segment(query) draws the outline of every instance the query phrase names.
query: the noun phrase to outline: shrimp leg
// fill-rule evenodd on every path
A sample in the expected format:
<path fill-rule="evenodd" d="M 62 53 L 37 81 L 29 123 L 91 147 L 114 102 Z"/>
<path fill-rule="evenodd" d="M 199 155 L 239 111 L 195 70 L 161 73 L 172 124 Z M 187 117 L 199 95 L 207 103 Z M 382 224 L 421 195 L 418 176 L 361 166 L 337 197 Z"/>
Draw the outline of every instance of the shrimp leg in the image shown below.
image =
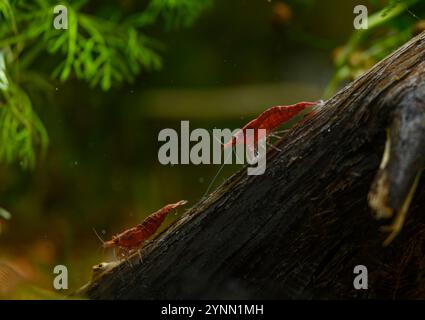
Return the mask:
<path fill-rule="evenodd" d="M 267 142 L 267 145 L 273 149 L 279 152 L 283 151 L 282 150 L 271 143 L 269 142 Z"/>

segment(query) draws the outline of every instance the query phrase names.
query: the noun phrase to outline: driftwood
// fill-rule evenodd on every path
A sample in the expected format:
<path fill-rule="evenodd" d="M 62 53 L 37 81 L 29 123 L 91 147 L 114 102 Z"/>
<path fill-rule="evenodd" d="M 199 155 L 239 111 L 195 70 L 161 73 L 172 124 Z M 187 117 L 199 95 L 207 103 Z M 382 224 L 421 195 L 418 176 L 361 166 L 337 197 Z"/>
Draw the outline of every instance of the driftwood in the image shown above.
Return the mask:
<path fill-rule="evenodd" d="M 128 261 L 96 267 L 97 276 L 77 293 L 96 299 L 272 298 L 425 298 L 425 179 L 418 178 L 425 164 L 425 33 L 421 33 L 326 102 L 323 108 L 307 116 L 281 139 L 278 146 L 282 151 L 271 150 L 268 155 L 266 173 L 259 176 L 248 176 L 245 169 L 232 177 L 214 192 L 183 215 L 181 219 L 141 250 L 142 262 L 136 253 Z M 356 291 L 353 286 L 353 270 L 356 265 L 364 265 L 368 268 L 369 289 Z M 407 218 L 402 229 L 392 228 L 392 234 L 380 228 L 387 225 L 401 226 L 403 217 Z"/>

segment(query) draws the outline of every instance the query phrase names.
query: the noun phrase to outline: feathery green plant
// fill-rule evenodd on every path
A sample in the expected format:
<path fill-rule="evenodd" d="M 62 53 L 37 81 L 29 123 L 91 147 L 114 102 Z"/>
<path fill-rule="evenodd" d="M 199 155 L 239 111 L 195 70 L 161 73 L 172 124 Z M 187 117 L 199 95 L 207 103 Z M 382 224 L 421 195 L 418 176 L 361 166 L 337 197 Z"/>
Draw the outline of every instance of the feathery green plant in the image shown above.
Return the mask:
<path fill-rule="evenodd" d="M 23 80 L 33 81 L 33 85 L 40 86 L 45 80 L 40 74 L 50 73 L 54 78 L 64 82 L 73 77 L 86 82 L 93 87 L 97 86 L 106 91 L 116 84 L 133 81 L 142 70 L 151 71 L 161 68 L 161 59 L 159 55 L 160 43 L 143 32 L 143 28 L 158 22 L 165 22 L 166 27 L 188 26 L 211 4 L 211 0 L 150 0 L 144 9 L 127 16 L 123 14 L 118 1 L 114 4 L 113 13 L 119 13 L 106 17 L 93 13 L 97 8 L 93 8 L 87 0 L 78 0 L 70 2 L 49 0 L 26 1 L 22 0 L 0 0 L 0 160 L 9 163 L 17 161 L 26 169 L 35 166 L 37 152 L 45 150 L 48 143 L 47 133 L 42 123 L 33 110 L 31 99 L 24 87 Z M 60 4 L 66 6 L 68 13 L 68 30 L 57 30 L 53 27 L 54 7 Z M 48 66 L 41 70 L 37 69 L 38 78 L 26 76 L 37 68 L 36 60 L 45 54 L 50 55 Z"/>

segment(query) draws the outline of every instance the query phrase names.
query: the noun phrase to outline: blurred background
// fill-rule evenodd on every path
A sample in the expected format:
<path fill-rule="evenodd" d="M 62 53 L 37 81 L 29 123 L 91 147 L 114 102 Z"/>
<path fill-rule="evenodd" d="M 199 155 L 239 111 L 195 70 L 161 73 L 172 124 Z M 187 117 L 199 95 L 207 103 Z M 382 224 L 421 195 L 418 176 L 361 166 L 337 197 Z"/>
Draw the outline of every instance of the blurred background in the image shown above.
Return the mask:
<path fill-rule="evenodd" d="M 54 1 L 0 1 L 0 89 L 0 237 L 0 298 L 62 298 L 52 287 L 54 265 L 68 266 L 70 289 L 62 293 L 66 294 L 78 288 L 90 279 L 92 265 L 113 258 L 109 252 L 101 250 L 101 244 L 92 231 L 95 227 L 104 239 L 142 221 L 144 217 L 168 203 L 187 198 L 191 206 L 203 196 L 218 169 L 218 165 L 187 165 L 163 166 L 157 160 L 159 130 L 166 128 L 180 128 L 180 120 L 189 120 L 191 128 L 239 128 L 268 107 L 327 98 L 346 82 L 357 77 L 397 47 L 424 29 L 424 5 L 417 1 L 302 0 L 284 1 L 251 0 L 113 1 L 81 1 L 59 2 L 69 7 L 69 30 L 52 30 Z M 367 4 L 371 18 L 369 31 L 353 31 L 354 5 Z M 214 184 L 214 189 L 241 166 L 228 165 L 220 174 Z M 179 209 L 177 214 L 170 215 L 161 229 L 178 218 L 185 209 Z"/>

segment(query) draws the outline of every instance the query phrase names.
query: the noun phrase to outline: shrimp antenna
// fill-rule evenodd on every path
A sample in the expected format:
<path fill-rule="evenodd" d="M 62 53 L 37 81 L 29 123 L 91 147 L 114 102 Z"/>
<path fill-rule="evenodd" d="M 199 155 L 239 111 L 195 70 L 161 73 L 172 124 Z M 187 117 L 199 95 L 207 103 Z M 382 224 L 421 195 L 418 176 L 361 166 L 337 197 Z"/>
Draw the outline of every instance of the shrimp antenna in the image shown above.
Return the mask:
<path fill-rule="evenodd" d="M 209 185 L 206 191 L 202 197 L 202 198 L 206 196 L 210 190 L 212 186 L 223 169 L 226 162 L 233 154 L 233 149 L 232 147 L 232 151 L 229 155 L 224 161 L 222 165 L 221 165 L 219 169 L 216 173 Z M 225 145 L 220 141 L 213 135 L 214 138 L 223 146 Z M 237 154 L 235 152 L 235 154 L 237 158 Z"/>
<path fill-rule="evenodd" d="M 202 197 L 202 198 L 206 196 L 210 190 L 212 186 L 216 180 L 218 176 L 224 167 L 225 163 L 223 163 L 220 167 L 211 181 L 206 191 Z"/>
<path fill-rule="evenodd" d="M 95 234 L 101 242 L 102 244 L 106 243 L 104 241 L 97 232 L 93 226 L 93 230 Z"/>

